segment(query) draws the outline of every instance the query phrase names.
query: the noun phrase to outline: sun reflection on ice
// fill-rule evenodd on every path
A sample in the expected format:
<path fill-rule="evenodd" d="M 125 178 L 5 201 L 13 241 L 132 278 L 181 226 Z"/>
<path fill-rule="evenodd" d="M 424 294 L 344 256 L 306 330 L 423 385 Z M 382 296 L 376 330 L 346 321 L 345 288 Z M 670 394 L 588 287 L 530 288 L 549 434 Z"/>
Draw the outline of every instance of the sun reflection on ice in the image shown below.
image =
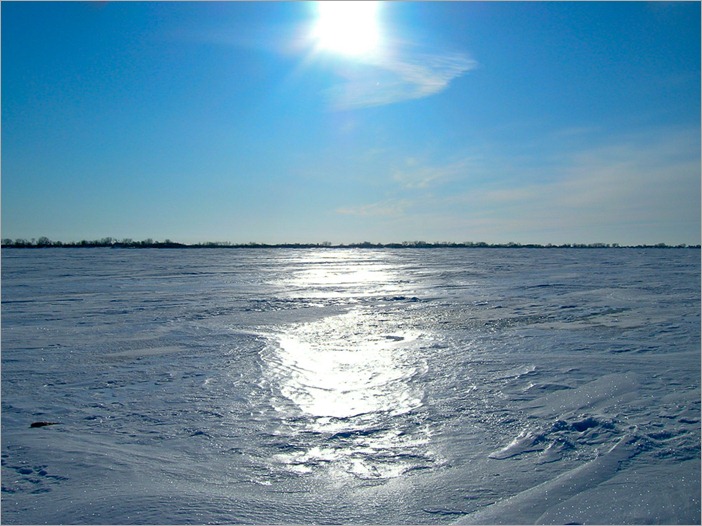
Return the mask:
<path fill-rule="evenodd" d="M 362 333 L 357 311 L 347 314 L 326 319 L 300 328 L 299 335 L 289 334 L 281 335 L 273 366 L 279 376 L 281 393 L 314 419 L 318 426 L 322 426 L 332 418 L 341 419 L 379 412 L 401 414 L 421 405 L 421 399 L 411 393 L 409 378 L 416 373 L 416 369 L 403 361 L 404 355 L 403 348 L 416 339 L 416 335 L 407 333 L 403 335 L 374 336 Z"/>
<path fill-rule="evenodd" d="M 408 331 L 379 334 L 376 318 L 370 310 L 358 309 L 348 313 L 293 327 L 290 331 L 280 335 L 264 356 L 267 367 L 268 380 L 274 393 L 273 404 L 281 419 L 280 434 L 290 440 L 291 449 L 277 455 L 277 459 L 293 472 L 310 473 L 324 466 L 332 473 L 351 475 L 362 478 L 391 478 L 430 461 L 427 446 L 429 439 L 428 427 L 418 415 L 422 406 L 421 376 L 426 370 L 426 364 L 417 350 L 421 334 Z"/>
<path fill-rule="evenodd" d="M 286 281 L 291 290 L 302 291 L 309 297 L 325 298 L 340 297 L 366 297 L 378 295 L 398 293 L 398 287 L 403 281 L 391 265 L 371 254 L 360 255 L 346 252 L 328 252 L 323 254 L 316 254 L 314 259 L 303 259 L 299 260 L 299 266 Z"/>
<path fill-rule="evenodd" d="M 430 432 L 423 403 L 424 391 L 423 383 L 427 368 L 425 354 L 429 335 L 408 327 L 406 306 L 395 300 L 413 294 L 402 272 L 402 259 L 366 251 L 325 251 L 295 253 L 290 262 L 292 272 L 280 283 L 292 299 L 317 299 L 320 305 L 336 305 L 325 317 L 279 327 L 275 333 L 267 333 L 269 344 L 261 354 L 263 369 L 263 386 L 268 392 L 278 423 L 275 433 L 280 448 L 273 460 L 287 470 L 299 473 L 324 473 L 328 475 L 378 479 L 397 477 L 410 470 L 426 468 L 437 461 L 429 449 Z M 339 312 L 340 301 L 348 310 Z"/>

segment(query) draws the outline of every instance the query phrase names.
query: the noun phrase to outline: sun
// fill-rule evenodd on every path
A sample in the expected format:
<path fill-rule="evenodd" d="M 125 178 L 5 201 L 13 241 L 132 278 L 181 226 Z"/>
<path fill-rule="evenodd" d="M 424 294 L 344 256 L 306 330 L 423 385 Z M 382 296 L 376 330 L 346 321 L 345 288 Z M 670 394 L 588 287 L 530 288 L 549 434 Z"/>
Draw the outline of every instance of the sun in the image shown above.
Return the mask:
<path fill-rule="evenodd" d="M 379 2 L 369 1 L 350 1 L 329 0 L 317 2 L 317 19 L 313 34 L 319 48 L 324 51 L 350 56 L 360 56 L 374 51 L 379 46 L 380 36 L 377 13 Z"/>

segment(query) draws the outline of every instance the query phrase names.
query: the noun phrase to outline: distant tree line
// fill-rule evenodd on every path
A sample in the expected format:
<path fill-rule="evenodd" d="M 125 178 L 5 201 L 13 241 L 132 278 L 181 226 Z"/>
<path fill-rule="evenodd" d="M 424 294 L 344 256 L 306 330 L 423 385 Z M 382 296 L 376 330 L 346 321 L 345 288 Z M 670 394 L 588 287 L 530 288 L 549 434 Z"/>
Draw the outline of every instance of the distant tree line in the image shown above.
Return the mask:
<path fill-rule="evenodd" d="M 47 237 L 43 236 L 37 239 L 18 239 L 2 238 L 2 248 L 37 248 L 60 247 L 66 248 L 95 247 L 124 248 L 321 248 L 445 248 L 449 247 L 464 248 L 579 248 L 583 249 L 592 248 L 700 248 L 700 245 L 689 245 L 685 244 L 671 245 L 660 243 L 652 245 L 621 245 L 617 243 L 594 243 L 584 244 L 580 243 L 552 244 L 523 244 L 514 242 L 504 243 L 470 242 L 441 242 L 407 241 L 399 243 L 373 243 L 366 241 L 358 243 L 344 244 L 334 244 L 330 242 L 314 243 L 296 243 L 270 244 L 251 242 L 247 243 L 215 242 L 206 242 L 191 244 L 178 243 L 170 240 L 158 241 L 148 238 L 137 242 L 131 238 L 119 239 L 107 237 L 96 240 L 84 240 L 73 242 L 52 241 Z"/>

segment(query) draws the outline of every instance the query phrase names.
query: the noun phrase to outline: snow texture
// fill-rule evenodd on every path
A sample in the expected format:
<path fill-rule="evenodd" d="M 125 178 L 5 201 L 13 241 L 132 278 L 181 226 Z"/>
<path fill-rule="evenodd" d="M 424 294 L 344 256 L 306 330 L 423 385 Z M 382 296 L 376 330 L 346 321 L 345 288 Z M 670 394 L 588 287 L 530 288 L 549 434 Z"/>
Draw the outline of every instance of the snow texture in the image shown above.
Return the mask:
<path fill-rule="evenodd" d="M 11 524 L 355 523 L 362 524 L 700 524 L 700 255 L 698 249 L 209 249 L 52 249 L 2 251 L 2 523 Z"/>

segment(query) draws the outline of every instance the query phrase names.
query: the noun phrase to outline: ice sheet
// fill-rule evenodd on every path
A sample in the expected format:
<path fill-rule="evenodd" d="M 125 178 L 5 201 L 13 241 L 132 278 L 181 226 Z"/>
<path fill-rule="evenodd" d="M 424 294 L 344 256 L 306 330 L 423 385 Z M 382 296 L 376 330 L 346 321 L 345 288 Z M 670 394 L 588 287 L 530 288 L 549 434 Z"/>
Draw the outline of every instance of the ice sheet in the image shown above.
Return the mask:
<path fill-rule="evenodd" d="M 156 250 L 3 250 L 2 260 L 2 523 L 268 523 L 430 524 L 471 523 L 700 523 L 700 262 L 698 250 L 533 250 L 525 249 L 339 250 Z M 58 421 L 61 425 L 30 428 L 34 421 Z"/>

